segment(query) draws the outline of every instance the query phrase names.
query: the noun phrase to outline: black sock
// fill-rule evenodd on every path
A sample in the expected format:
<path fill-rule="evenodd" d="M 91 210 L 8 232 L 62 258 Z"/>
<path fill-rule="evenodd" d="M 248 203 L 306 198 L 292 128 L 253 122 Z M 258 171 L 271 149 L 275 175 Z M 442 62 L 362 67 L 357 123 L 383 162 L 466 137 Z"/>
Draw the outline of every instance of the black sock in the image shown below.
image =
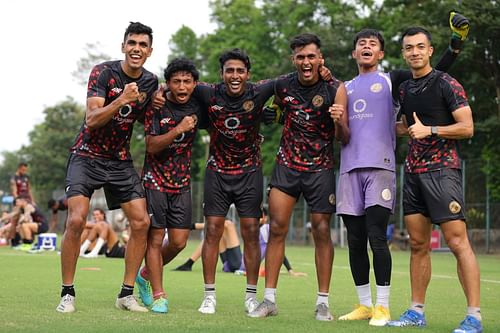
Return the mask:
<path fill-rule="evenodd" d="M 193 266 L 194 262 L 190 257 L 184 264 L 184 266 L 190 267 L 191 268 Z"/>
<path fill-rule="evenodd" d="M 68 294 L 74 297 L 75 297 L 75 292 L 73 283 L 72 285 L 64 285 L 63 283 L 62 287 L 61 296 L 62 297 Z"/>
<path fill-rule="evenodd" d="M 33 242 L 32 238 L 31 240 L 27 239 L 24 239 L 22 240 L 23 244 L 32 244 Z"/>
<path fill-rule="evenodd" d="M 122 298 L 128 296 L 133 295 L 134 287 L 135 286 L 131 286 L 123 284 L 122 287 L 121 291 L 118 297 L 118 298 Z"/>

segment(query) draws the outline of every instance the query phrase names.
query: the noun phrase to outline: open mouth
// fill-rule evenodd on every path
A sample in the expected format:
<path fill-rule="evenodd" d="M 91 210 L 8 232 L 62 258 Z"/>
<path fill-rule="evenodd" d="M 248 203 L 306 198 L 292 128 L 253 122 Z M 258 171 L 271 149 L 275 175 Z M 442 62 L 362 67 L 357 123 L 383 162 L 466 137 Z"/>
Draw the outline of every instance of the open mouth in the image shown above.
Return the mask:
<path fill-rule="evenodd" d="M 365 50 L 361 52 L 361 56 L 366 57 L 370 57 L 374 54 L 369 50 Z"/>
<path fill-rule="evenodd" d="M 302 67 L 302 72 L 304 76 L 304 77 L 308 77 L 312 76 L 312 67 L 304 67 L 303 69 Z"/>
<path fill-rule="evenodd" d="M 230 88 L 234 90 L 238 90 L 240 88 L 241 82 L 239 81 L 231 81 L 229 84 Z"/>

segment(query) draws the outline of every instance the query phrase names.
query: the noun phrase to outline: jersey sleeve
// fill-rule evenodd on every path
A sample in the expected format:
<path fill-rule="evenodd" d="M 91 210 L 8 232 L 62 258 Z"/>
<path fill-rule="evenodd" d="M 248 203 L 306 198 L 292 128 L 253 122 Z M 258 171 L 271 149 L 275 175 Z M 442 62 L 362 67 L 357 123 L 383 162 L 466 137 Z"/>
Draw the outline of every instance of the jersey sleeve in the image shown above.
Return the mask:
<path fill-rule="evenodd" d="M 443 97 L 448 107 L 452 112 L 458 109 L 469 105 L 467 97 L 464 89 L 460 83 L 457 80 L 446 74 L 441 75 L 441 83 L 440 81 Z"/>
<path fill-rule="evenodd" d="M 99 97 L 106 98 L 106 93 L 108 82 L 108 76 L 110 72 L 108 69 L 103 69 L 101 66 L 97 65 L 92 70 L 89 77 L 88 83 L 87 98 L 94 97 Z"/>
<path fill-rule="evenodd" d="M 145 113 L 144 126 L 145 135 L 147 136 L 150 135 L 154 136 L 159 134 L 159 120 L 160 111 L 153 108 L 152 103 L 150 103 L 147 108 Z"/>
<path fill-rule="evenodd" d="M 448 46 L 441 56 L 439 60 L 439 61 L 435 67 L 435 69 L 440 71 L 447 72 L 456 59 L 456 58 L 458 54 L 451 51 L 449 47 Z"/>
<path fill-rule="evenodd" d="M 214 85 L 202 82 L 199 82 L 194 89 L 192 97 L 194 98 L 199 105 L 198 124 L 198 129 L 206 129 L 209 127 L 208 110 L 210 103 L 211 98 L 215 95 L 215 87 Z"/>
<path fill-rule="evenodd" d="M 394 70 L 390 72 L 390 77 L 392 85 L 392 92 L 393 100 L 395 101 L 399 101 L 399 95 L 400 91 L 399 88 L 403 82 L 412 78 L 412 73 L 408 70 L 401 70 L 397 69 L 399 70 Z"/>

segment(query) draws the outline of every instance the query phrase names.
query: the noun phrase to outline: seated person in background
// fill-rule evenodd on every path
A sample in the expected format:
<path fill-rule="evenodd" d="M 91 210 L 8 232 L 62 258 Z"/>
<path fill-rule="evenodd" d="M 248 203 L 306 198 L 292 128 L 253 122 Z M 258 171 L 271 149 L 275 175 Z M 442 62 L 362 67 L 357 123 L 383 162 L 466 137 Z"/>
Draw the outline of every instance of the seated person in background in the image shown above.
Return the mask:
<path fill-rule="evenodd" d="M 48 209 L 52 211 L 51 217 L 49 223 L 49 231 L 47 232 L 54 232 L 57 230 L 58 216 L 58 211 L 67 211 L 68 207 L 67 203 L 67 199 L 65 195 L 62 196 L 56 199 L 50 199 L 48 202 Z"/>
<path fill-rule="evenodd" d="M 28 251 L 32 249 L 34 236 L 38 234 L 47 232 L 48 228 L 47 220 L 38 207 L 28 202 L 27 197 L 17 197 L 14 204 L 17 209 L 17 213 L 13 216 L 12 221 L 17 227 L 19 233 L 23 244 L 18 249 Z"/>
<path fill-rule="evenodd" d="M 87 235 L 80 248 L 80 256 L 87 258 L 97 258 L 97 257 L 104 245 L 106 245 L 106 250 L 105 255 L 108 257 L 124 258 L 125 251 L 125 247 L 120 244 L 118 236 L 112 229 L 110 224 L 106 220 L 105 212 L 101 208 L 97 208 L 92 211 L 94 223 L 86 223 L 89 227 Z M 84 254 L 88 249 L 92 249 L 88 254 Z"/>
<path fill-rule="evenodd" d="M 219 251 L 221 260 L 223 263 L 223 272 L 236 272 L 241 274 L 245 274 L 245 268 L 241 251 L 239 237 L 234 223 L 230 220 L 225 220 L 223 235 L 219 244 Z M 259 236 L 261 252 L 261 261 L 264 259 L 267 247 L 267 243 L 269 238 L 269 226 L 267 223 L 267 210 L 264 206 L 263 211 L 263 215 L 260 221 L 261 226 Z M 192 271 L 192 265 L 200 258 L 203 241 L 202 241 L 186 262 L 173 270 L 179 271 Z M 284 258 L 283 264 L 291 276 L 307 276 L 307 273 L 298 272 L 294 272 L 286 256 Z"/>

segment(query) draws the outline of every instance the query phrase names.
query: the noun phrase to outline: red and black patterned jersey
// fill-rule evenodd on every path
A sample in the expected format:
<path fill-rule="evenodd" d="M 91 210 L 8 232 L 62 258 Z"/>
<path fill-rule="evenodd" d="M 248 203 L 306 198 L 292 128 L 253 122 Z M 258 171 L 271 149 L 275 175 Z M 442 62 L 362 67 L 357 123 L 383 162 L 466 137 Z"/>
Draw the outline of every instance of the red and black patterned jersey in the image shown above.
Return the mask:
<path fill-rule="evenodd" d="M 162 192 L 175 193 L 185 192 L 190 190 L 190 171 L 192 146 L 197 132 L 197 127 L 176 137 L 174 141 L 168 147 L 156 154 L 146 153 L 143 171 L 143 181 L 144 187 Z M 167 100 L 164 106 L 159 110 L 155 110 L 151 107 L 148 107 L 145 118 L 145 134 L 151 136 L 155 136 L 164 134 L 174 129 L 182 120 L 186 116 L 195 115 L 199 118 L 201 111 L 200 105 L 191 98 L 186 104 L 177 104 Z"/>
<path fill-rule="evenodd" d="M 17 190 L 17 196 L 19 197 L 23 197 L 27 198 L 31 201 L 32 199 L 30 195 L 30 185 L 29 176 L 26 174 L 21 175 L 15 174 L 15 175 L 11 177 L 11 182 L 14 182 Z"/>
<path fill-rule="evenodd" d="M 276 83 L 276 94 L 284 111 L 284 125 L 279 149 L 277 155 L 277 163 L 298 171 L 315 172 L 334 168 L 333 152 L 334 130 L 334 124 L 329 112 L 329 107 L 334 103 L 337 90 L 341 82 L 335 79 L 328 81 L 320 80 L 312 86 L 305 86 L 301 85 L 295 72 L 295 75 L 279 79 Z"/>
<path fill-rule="evenodd" d="M 453 78 L 449 74 L 434 70 L 423 78 L 411 79 L 400 85 L 400 93 L 401 112 L 406 118 L 409 127 L 415 123 L 413 116 L 414 111 L 425 126 L 447 126 L 455 123 L 452 113 L 457 109 L 468 106 L 468 100 L 464 90 L 460 83 Z M 458 152 L 458 141 L 454 139 L 447 139 L 431 136 L 421 139 L 410 139 L 408 145 L 409 149 L 405 162 L 405 173 L 422 173 L 434 170 L 448 168 L 460 169 L 460 158 Z"/>
<path fill-rule="evenodd" d="M 253 171 L 261 166 L 260 146 L 263 140 L 259 133 L 262 110 L 265 103 L 274 93 L 274 80 L 268 80 L 255 83 L 247 83 L 244 93 L 236 98 L 227 94 L 225 84 L 221 83 L 214 85 L 200 84 L 195 88 L 194 97 L 207 106 L 208 110 L 208 131 L 210 135 L 209 157 L 207 163 L 207 168 L 224 174 L 240 174 Z"/>
<path fill-rule="evenodd" d="M 143 116 L 145 109 L 158 85 L 157 77 L 152 73 L 144 69 L 141 77 L 137 79 L 131 78 L 125 74 L 121 67 L 121 61 L 108 61 L 100 64 L 94 67 L 91 72 L 88 84 L 87 98 L 96 97 L 100 97 L 105 98 L 104 106 L 109 104 L 120 96 L 126 84 L 136 82 L 138 86 L 140 94 L 140 98 L 136 101 L 122 107 L 107 124 L 91 131 L 84 122 L 70 151 L 76 154 L 86 156 L 117 160 L 131 160 L 129 148 L 134 122 Z"/>

